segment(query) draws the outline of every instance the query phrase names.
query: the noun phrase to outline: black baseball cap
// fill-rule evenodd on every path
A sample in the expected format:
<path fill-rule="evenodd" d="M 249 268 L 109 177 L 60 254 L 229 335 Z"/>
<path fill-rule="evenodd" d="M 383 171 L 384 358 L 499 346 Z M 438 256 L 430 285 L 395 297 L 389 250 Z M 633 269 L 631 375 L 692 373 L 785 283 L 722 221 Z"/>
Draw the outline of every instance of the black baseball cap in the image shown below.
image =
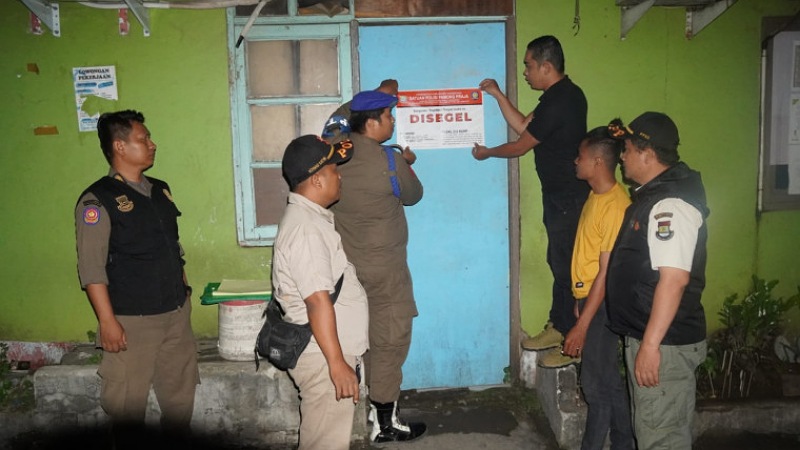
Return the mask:
<path fill-rule="evenodd" d="M 347 161 L 352 157 L 353 149 L 351 141 L 347 140 L 334 144 L 330 144 L 317 135 L 305 135 L 294 139 L 287 147 L 282 158 L 282 168 L 283 174 L 292 189 L 328 164 L 339 164 Z"/>
<path fill-rule="evenodd" d="M 679 144 L 679 136 L 677 127 L 673 121 L 666 114 L 659 112 L 645 112 L 632 121 L 628 126 L 624 126 L 619 118 L 611 121 L 608 126 L 610 135 L 617 139 L 622 139 L 637 138 L 649 142 L 658 147 L 668 150 L 676 150 Z"/>

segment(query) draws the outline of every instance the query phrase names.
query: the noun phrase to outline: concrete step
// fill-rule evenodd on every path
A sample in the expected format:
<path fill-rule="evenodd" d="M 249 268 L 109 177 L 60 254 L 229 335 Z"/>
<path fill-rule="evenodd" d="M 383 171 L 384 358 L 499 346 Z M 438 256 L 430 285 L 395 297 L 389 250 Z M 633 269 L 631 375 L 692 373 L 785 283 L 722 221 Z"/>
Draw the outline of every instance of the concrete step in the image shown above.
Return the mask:
<path fill-rule="evenodd" d="M 550 425 L 561 448 L 567 450 L 579 449 L 583 434 L 586 417 L 586 404 L 583 400 L 578 383 L 578 369 L 576 365 L 571 365 L 555 369 L 538 367 L 538 359 L 543 352 L 523 350 L 521 358 L 521 372 L 520 377 L 524 386 L 535 390 Z"/>
<path fill-rule="evenodd" d="M 587 408 L 579 388 L 578 366 L 572 365 L 555 369 L 538 367 L 537 362 L 541 352 L 523 350 L 520 363 L 521 371 L 520 378 L 524 386 L 535 390 L 560 448 L 566 450 L 579 450 L 585 425 Z M 797 435 L 800 428 L 800 397 L 791 397 L 783 399 L 735 402 L 727 401 L 702 401 L 697 404 L 692 431 L 695 440 L 706 433 L 730 432 L 749 433 L 760 435 Z M 604 448 L 608 449 L 610 444 L 607 438 Z"/>
<path fill-rule="evenodd" d="M 192 421 L 192 431 L 208 439 L 246 447 L 261 448 L 296 444 L 300 420 L 298 392 L 287 373 L 276 369 L 263 359 L 257 372 L 253 361 L 245 362 L 217 360 L 199 362 L 201 382 L 197 390 Z M 34 427 L 56 433 L 60 430 L 73 433 L 76 429 L 94 430 L 107 425 L 108 419 L 99 404 L 100 382 L 96 365 L 59 365 L 42 367 L 34 373 L 34 383 L 36 407 L 33 416 Z M 363 440 L 366 436 L 366 402 L 362 402 L 356 413 L 353 440 Z M 157 427 L 160 409 L 151 390 L 146 418 L 147 424 Z"/>
<path fill-rule="evenodd" d="M 262 359 L 258 372 L 253 361 L 232 361 L 220 359 L 213 342 L 201 347 L 200 371 L 201 381 L 197 392 L 192 427 L 196 434 L 243 448 L 285 448 L 296 444 L 300 418 L 298 393 L 287 373 L 278 370 Z M 27 431 L 57 433 L 62 430 L 68 433 L 91 432 L 107 425 L 107 417 L 99 406 L 100 378 L 96 375 L 97 365 L 86 362 L 93 361 L 91 351 L 74 352 L 76 359 L 64 358 L 61 365 L 48 365 L 33 372 L 36 410 L 22 414 L 0 414 L 0 449 L 5 439 Z M 520 380 L 525 387 L 534 389 L 560 449 L 579 450 L 586 418 L 586 406 L 579 393 L 578 369 L 575 365 L 557 369 L 546 369 L 537 366 L 538 351 L 522 351 Z M 698 403 L 693 432 L 695 437 L 717 430 L 734 430 L 759 434 L 776 433 L 795 435 L 800 428 L 800 397 L 774 401 Z M 367 402 L 362 402 L 356 413 L 352 442 L 362 442 L 367 436 Z M 147 417 L 148 423 L 156 425 L 160 411 L 151 393 Z"/>

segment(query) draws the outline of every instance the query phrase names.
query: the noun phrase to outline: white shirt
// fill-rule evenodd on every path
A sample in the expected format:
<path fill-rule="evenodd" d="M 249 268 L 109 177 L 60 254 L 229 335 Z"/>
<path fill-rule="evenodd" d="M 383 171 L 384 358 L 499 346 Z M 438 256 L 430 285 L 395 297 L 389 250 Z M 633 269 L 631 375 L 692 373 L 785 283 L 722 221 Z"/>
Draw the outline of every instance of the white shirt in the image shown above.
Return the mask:
<path fill-rule="evenodd" d="M 671 267 L 691 271 L 694 253 L 698 237 L 698 233 L 703 221 L 700 211 L 688 203 L 678 198 L 667 198 L 656 203 L 650 211 L 647 237 L 652 269 L 657 271 L 659 267 Z"/>
<path fill-rule="evenodd" d="M 304 300 L 317 291 L 326 290 L 332 294 L 339 276 L 344 272 L 344 279 L 339 296 L 334 306 L 338 336 L 343 353 L 349 355 L 361 355 L 368 349 L 368 309 L 366 292 L 358 280 L 354 267 L 348 260 L 343 250 L 339 234 L 335 231 L 333 214 L 328 210 L 300 195 L 293 192 L 289 194 L 287 207 L 279 225 L 273 251 L 273 269 L 272 273 L 273 295 L 286 312 L 285 321 L 300 324 L 308 322 L 307 308 Z M 322 352 L 313 336 L 305 352 Z"/>

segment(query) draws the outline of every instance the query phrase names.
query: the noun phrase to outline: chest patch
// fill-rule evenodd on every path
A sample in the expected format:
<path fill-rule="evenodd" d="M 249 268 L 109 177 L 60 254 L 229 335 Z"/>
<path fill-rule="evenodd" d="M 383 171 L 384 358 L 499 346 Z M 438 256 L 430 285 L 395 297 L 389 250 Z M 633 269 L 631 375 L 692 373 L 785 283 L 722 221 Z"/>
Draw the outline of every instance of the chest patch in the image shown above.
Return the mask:
<path fill-rule="evenodd" d="M 115 198 L 118 203 L 117 209 L 122 212 L 129 212 L 133 210 L 134 206 L 133 202 L 128 199 L 126 195 L 122 195 Z"/>

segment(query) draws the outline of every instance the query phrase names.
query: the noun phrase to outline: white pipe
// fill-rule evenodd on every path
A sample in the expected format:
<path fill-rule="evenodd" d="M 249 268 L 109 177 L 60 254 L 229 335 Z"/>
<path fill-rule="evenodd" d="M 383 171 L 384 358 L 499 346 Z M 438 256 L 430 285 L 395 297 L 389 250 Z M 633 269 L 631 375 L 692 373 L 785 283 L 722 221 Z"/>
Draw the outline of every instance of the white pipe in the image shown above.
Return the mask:
<path fill-rule="evenodd" d="M 244 39 L 258 16 L 263 8 L 270 0 L 260 0 L 258 4 L 254 9 L 245 25 L 242 30 L 235 45 L 236 48 L 238 48 Z"/>

